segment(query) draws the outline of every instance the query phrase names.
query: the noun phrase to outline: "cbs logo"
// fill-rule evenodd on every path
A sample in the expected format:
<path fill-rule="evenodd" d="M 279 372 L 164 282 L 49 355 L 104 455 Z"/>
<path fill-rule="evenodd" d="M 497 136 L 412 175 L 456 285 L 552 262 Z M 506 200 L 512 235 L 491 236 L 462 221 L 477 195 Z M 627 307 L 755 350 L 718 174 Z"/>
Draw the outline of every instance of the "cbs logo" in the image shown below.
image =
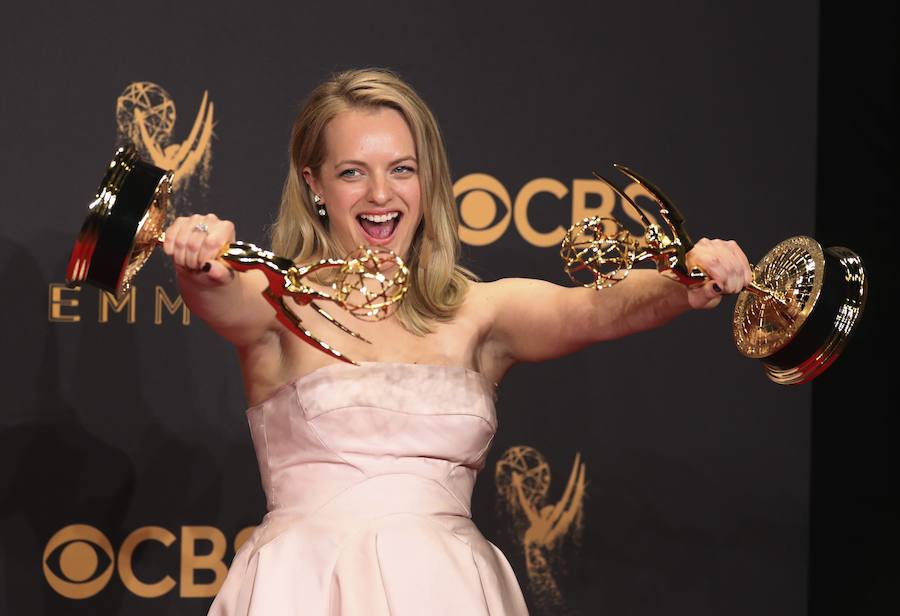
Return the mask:
<path fill-rule="evenodd" d="M 108 538 L 98 529 L 89 525 L 73 524 L 58 531 L 48 540 L 43 555 L 43 572 L 48 583 L 58 594 L 71 599 L 84 599 L 94 596 L 106 587 L 116 571 L 124 587 L 134 594 L 144 598 L 154 598 L 166 594 L 178 585 L 180 597 L 213 597 L 223 582 L 227 569 L 224 559 L 226 550 L 225 536 L 219 529 L 209 526 L 181 526 L 179 582 L 167 574 L 155 580 L 139 579 L 133 567 L 135 551 L 145 542 L 156 542 L 168 549 L 178 538 L 167 529 L 156 526 L 141 527 L 129 534 L 116 552 Z M 248 527 L 238 533 L 234 541 L 235 553 L 253 531 L 255 527 Z M 211 572 L 213 581 L 206 583 L 195 582 L 195 571 Z M 206 553 L 197 553 L 198 542 L 212 547 Z"/>
<path fill-rule="evenodd" d="M 573 179 L 570 187 L 554 178 L 536 178 L 526 183 L 513 199 L 501 182 L 488 174 L 476 173 L 464 176 L 455 182 L 453 188 L 454 196 L 458 201 L 460 224 L 459 232 L 461 241 L 469 245 L 484 246 L 497 241 L 513 223 L 522 238 L 537 247 L 558 246 L 562 241 L 569 226 L 589 216 L 611 216 L 617 200 L 615 192 L 604 182 L 594 179 Z M 570 216 L 566 217 L 565 222 L 548 231 L 536 230 L 530 221 L 529 209 L 535 196 L 546 193 L 558 200 L 569 199 Z M 631 183 L 622 191 L 634 201 L 651 196 L 639 184 Z M 640 219 L 630 208 L 623 208 L 625 216 L 641 225 Z M 651 209 L 643 208 L 651 222 L 656 222 Z"/>

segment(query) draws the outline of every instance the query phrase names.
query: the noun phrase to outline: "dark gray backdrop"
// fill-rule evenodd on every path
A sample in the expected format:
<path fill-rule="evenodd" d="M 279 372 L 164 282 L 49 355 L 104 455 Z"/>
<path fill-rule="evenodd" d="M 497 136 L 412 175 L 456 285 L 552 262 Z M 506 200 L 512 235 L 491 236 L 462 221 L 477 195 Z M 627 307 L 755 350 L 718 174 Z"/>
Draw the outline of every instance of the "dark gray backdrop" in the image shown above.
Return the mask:
<path fill-rule="evenodd" d="M 96 292 L 79 293 L 78 324 L 48 321 L 48 287 L 62 281 L 72 241 L 116 141 L 115 100 L 129 82 L 152 81 L 167 89 L 178 106 L 177 136 L 185 137 L 205 89 L 215 103 L 216 126 L 208 191 L 193 187 L 184 210 L 212 211 L 237 222 L 239 238 L 264 245 L 287 166 L 286 147 L 292 119 L 308 90 L 334 69 L 372 65 L 392 67 L 419 89 L 442 123 L 455 179 L 470 173 L 492 174 L 513 194 L 534 177 L 551 177 L 567 185 L 619 160 L 649 175 L 681 205 L 694 236 L 736 238 L 753 260 L 787 236 L 812 233 L 815 158 L 817 2 L 668 3 L 657 0 L 634 3 L 443 3 L 368 5 L 189 3 L 70 5 L 35 4 L 10 7 L 0 25 L 2 84 L 0 123 L 4 151 L 0 267 L 6 295 L 2 324 L 4 409 L 0 422 L 0 613 L 204 613 L 210 599 L 181 598 L 178 588 L 157 599 L 141 599 L 123 587 L 116 572 L 103 590 L 86 600 L 65 599 L 49 587 L 42 569 L 44 547 L 57 530 L 74 523 L 93 525 L 117 547 L 132 530 L 153 524 L 179 535 L 182 525 L 214 525 L 230 540 L 239 529 L 258 522 L 265 509 L 243 411 L 243 395 L 235 355 L 199 323 L 153 322 L 153 286 L 174 294 L 172 269 L 157 255 L 139 280 L 136 323 L 126 324 L 122 314 L 98 324 Z M 810 390 L 775 386 L 730 343 L 731 300 L 713 313 L 689 314 L 665 328 L 542 365 L 517 367 L 502 383 L 498 405 L 502 426 L 475 497 L 475 522 L 507 553 L 530 596 L 520 550 L 503 532 L 492 475 L 497 458 L 511 445 L 529 445 L 544 453 L 555 473 L 550 499 L 559 498 L 575 452 L 583 453 L 589 483 L 581 548 L 568 547 L 559 577 L 568 611 L 579 614 L 799 614 L 806 610 Z M 555 249 L 529 245 L 512 225 L 497 243 L 466 249 L 466 263 L 485 279 L 516 275 L 565 282 Z M 136 556 L 135 569 L 144 580 L 179 576 L 179 542 L 168 549 L 150 542 Z M 571 223 L 571 199 L 541 195 L 530 206 L 532 224 L 544 231 Z M 585 393 L 602 381 L 600 399 Z"/>

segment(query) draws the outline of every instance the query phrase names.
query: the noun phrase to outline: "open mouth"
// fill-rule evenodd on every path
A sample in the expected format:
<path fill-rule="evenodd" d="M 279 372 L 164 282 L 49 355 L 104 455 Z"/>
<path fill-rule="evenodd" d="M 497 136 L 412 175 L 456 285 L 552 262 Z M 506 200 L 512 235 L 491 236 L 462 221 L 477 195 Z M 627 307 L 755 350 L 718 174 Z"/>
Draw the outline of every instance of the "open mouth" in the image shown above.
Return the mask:
<path fill-rule="evenodd" d="M 399 212 L 394 211 L 381 214 L 364 214 L 357 216 L 357 220 L 366 235 L 375 243 L 379 244 L 388 242 L 392 237 L 399 223 L 401 216 Z"/>

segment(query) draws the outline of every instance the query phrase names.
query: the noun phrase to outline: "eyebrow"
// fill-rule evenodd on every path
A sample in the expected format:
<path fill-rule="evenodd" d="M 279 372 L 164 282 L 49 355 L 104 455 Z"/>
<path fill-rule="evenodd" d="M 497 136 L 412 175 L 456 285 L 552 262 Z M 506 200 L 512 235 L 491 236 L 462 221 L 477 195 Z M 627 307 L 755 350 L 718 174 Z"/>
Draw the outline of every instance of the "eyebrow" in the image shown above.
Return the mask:
<path fill-rule="evenodd" d="M 342 165 L 349 164 L 361 166 L 366 167 L 368 166 L 365 162 L 357 160 L 343 160 L 335 163 L 335 168 L 336 168 Z M 415 156 L 409 155 L 411 156 L 404 156 L 394 160 L 389 163 L 389 167 L 405 161 L 412 161 L 417 163 L 417 160 Z"/>

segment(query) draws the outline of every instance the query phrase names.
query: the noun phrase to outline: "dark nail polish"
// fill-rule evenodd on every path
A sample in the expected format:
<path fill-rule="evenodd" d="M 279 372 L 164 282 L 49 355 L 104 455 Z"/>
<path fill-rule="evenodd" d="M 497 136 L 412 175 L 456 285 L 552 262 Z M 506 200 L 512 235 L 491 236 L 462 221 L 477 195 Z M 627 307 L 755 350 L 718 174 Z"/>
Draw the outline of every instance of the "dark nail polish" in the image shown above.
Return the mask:
<path fill-rule="evenodd" d="M 717 293 L 722 293 L 722 288 L 716 283 L 714 283 L 713 286 L 713 290 Z"/>
<path fill-rule="evenodd" d="M 207 262 L 202 266 L 201 270 L 204 272 L 209 272 L 211 268 L 211 263 Z"/>

